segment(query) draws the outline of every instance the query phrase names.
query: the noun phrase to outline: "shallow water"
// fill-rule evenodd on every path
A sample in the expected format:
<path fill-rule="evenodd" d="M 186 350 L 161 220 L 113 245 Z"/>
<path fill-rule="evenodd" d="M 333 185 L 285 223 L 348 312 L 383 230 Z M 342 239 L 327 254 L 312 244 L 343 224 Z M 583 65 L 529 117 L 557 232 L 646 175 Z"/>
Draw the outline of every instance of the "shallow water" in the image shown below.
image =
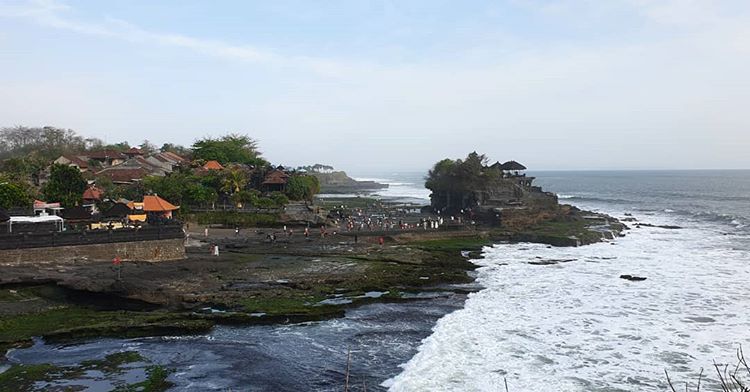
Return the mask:
<path fill-rule="evenodd" d="M 99 339 L 84 343 L 68 345 L 38 344 L 31 348 L 13 351 L 7 356 L 12 363 L 51 363 L 59 365 L 76 365 L 85 360 L 100 359 L 109 354 L 121 351 L 136 351 L 149 360 L 175 370 L 168 380 L 175 383 L 174 391 L 339 391 L 343 390 L 348 350 L 351 350 L 351 391 L 360 391 L 364 382 L 369 392 L 383 390 L 379 383 L 401 372 L 398 365 L 408 360 L 415 352 L 420 341 L 428 335 L 436 320 L 447 313 L 460 308 L 466 295 L 444 294 L 438 297 L 401 304 L 370 304 L 348 311 L 345 318 L 293 325 L 226 327 L 218 327 L 208 335 L 181 337 L 159 337 L 139 339 Z M 87 391 L 101 391 L 98 386 L 107 385 L 106 380 L 101 380 L 95 385 L 89 380 L 84 384 L 92 387 Z"/>

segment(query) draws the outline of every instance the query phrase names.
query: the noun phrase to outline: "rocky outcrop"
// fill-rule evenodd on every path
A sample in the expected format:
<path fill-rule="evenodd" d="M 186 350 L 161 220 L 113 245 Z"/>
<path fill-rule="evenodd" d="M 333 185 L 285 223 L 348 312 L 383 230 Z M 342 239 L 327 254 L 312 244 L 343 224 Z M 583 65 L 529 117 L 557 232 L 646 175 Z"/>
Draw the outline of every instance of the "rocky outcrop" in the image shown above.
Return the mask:
<path fill-rule="evenodd" d="M 309 174 L 314 176 L 318 179 L 322 193 L 349 193 L 361 191 L 389 188 L 387 184 L 383 184 L 372 181 L 359 181 L 355 180 L 342 171 L 335 171 L 337 172 L 323 173 L 314 172 Z"/>

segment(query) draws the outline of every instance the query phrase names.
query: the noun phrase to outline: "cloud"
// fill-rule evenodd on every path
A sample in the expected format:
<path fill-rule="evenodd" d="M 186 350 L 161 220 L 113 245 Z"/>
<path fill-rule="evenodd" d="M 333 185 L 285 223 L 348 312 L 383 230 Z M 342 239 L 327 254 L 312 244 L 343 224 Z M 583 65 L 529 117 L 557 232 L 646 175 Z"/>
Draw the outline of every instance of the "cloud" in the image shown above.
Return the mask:
<path fill-rule="evenodd" d="M 745 14 L 702 2 L 690 2 L 689 10 L 679 10 L 681 2 L 626 0 L 602 2 L 582 1 L 539 2 L 514 0 L 514 4 L 561 29 L 595 19 L 598 25 L 615 24 L 625 15 L 641 18 L 603 39 L 567 38 L 550 35 L 548 41 L 538 44 L 517 36 L 512 51 L 489 40 L 466 38 L 447 61 L 435 61 L 404 42 L 406 49 L 415 51 L 417 61 L 396 63 L 370 53 L 370 61 L 287 54 L 274 49 L 172 33 L 150 31 L 126 21 L 111 18 L 91 22 L 72 19 L 73 9 L 54 1 L 26 3 L 13 7 L 0 6 L 0 16 L 20 18 L 43 26 L 142 45 L 168 46 L 253 67 L 254 81 L 244 83 L 242 72 L 233 67 L 204 69 L 205 83 L 186 87 L 196 97 L 212 96 L 218 99 L 183 99 L 169 96 L 171 89 L 148 86 L 148 79 L 129 85 L 120 81 L 109 100 L 102 99 L 93 119 L 90 108 L 76 102 L 99 102 L 95 82 L 81 98 L 46 110 L 80 122 L 58 126 L 86 126 L 80 130 L 107 128 L 128 138 L 134 129 L 169 128 L 182 144 L 211 130 L 250 130 L 261 140 L 269 158 L 287 163 L 291 156 L 300 164 L 315 161 L 323 152 L 339 167 L 372 164 L 414 168 L 427 166 L 438 157 L 457 157 L 480 147 L 495 158 L 515 158 L 537 168 L 636 167 L 692 167 L 703 158 L 720 155 L 706 146 L 719 146 L 728 154 L 750 146 L 750 117 L 742 107 L 750 98 L 750 80 L 744 75 L 750 64 L 750 24 Z M 0 118 L 20 118 L 0 106 Z M 43 117 L 45 109 L 40 103 L 32 114 Z M 261 93 L 258 78 L 266 78 L 268 85 Z M 145 132 L 131 137 L 140 140 L 150 136 Z M 367 156 L 384 160 L 368 164 Z M 126 114 L 120 101 L 130 104 Z M 559 163 L 561 151 L 569 158 Z M 34 102 L 32 92 L 24 100 Z M 477 54 L 466 61 L 466 53 Z"/>
<path fill-rule="evenodd" d="M 0 6 L 0 16 L 5 17 L 29 19 L 42 26 L 55 28 L 85 34 L 119 39 L 130 42 L 178 47 L 213 56 L 253 63 L 272 63 L 282 61 L 281 57 L 269 51 L 260 49 L 250 46 L 232 45 L 224 42 L 195 38 L 179 34 L 154 32 L 145 30 L 125 21 L 113 18 L 106 18 L 104 23 L 91 23 L 73 20 L 65 17 L 64 12 L 72 10 L 68 5 L 52 0 L 35 0 L 25 3 L 10 5 Z"/>

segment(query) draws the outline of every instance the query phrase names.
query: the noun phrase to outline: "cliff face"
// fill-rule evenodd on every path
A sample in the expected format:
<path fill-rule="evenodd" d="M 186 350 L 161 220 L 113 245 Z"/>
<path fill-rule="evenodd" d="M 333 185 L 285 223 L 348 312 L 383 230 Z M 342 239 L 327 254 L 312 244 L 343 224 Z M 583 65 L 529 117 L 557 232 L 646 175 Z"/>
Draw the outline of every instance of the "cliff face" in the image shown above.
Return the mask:
<path fill-rule="evenodd" d="M 358 181 L 351 178 L 343 171 L 335 171 L 337 172 L 323 173 L 314 172 L 309 174 L 314 176 L 318 179 L 322 193 L 345 193 L 368 190 L 373 190 L 387 188 L 388 184 L 382 184 L 372 181 Z"/>
<path fill-rule="evenodd" d="M 511 176 L 492 179 L 471 187 L 462 189 L 459 187 L 447 190 L 433 190 L 431 197 L 431 205 L 434 210 L 446 213 L 454 214 L 463 210 L 470 210 L 480 215 L 499 216 L 502 210 L 523 208 L 530 209 L 553 210 L 558 207 L 557 195 L 544 191 L 540 188 L 532 185 L 534 177 L 518 176 Z"/>

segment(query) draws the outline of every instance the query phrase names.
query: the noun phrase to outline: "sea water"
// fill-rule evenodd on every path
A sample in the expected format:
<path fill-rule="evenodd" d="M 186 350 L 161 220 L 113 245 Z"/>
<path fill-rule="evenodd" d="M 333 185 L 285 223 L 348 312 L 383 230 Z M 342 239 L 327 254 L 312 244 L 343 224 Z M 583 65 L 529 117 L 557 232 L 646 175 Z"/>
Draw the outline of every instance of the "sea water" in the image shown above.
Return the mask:
<path fill-rule="evenodd" d="M 343 391 L 347 352 L 351 351 L 351 391 L 367 390 L 422 391 L 504 391 L 506 381 L 509 391 L 665 391 L 665 368 L 676 382 L 692 381 L 692 391 L 700 369 L 705 369 L 702 391 L 717 390 L 705 377 L 715 378 L 712 363 L 733 363 L 736 348 L 742 344 L 750 350 L 750 239 L 747 225 L 750 214 L 750 171 L 709 172 L 560 172 L 534 173 L 546 190 L 557 192 L 563 202 L 625 218 L 656 225 L 675 225 L 683 228 L 633 227 L 623 239 L 579 248 L 555 248 L 534 244 L 498 244 L 485 250 L 485 257 L 479 260 L 478 280 L 485 288 L 469 296 L 445 294 L 401 304 L 373 304 L 351 309 L 343 319 L 291 325 L 219 327 L 207 335 L 132 339 L 98 339 L 67 345 L 43 344 L 12 352 L 0 368 L 11 363 L 51 363 L 71 365 L 123 350 L 135 350 L 150 360 L 174 370 L 170 378 L 176 391 Z M 383 173 L 373 176 L 393 185 L 380 196 L 425 202 L 429 192 L 422 187 L 424 173 Z M 624 273 L 648 278 L 635 283 L 618 278 Z M 542 260 L 557 262 L 548 266 L 528 264 Z"/>
<path fill-rule="evenodd" d="M 705 369 L 702 391 L 718 390 L 713 362 L 736 364 L 735 352 L 741 344 L 750 348 L 750 239 L 746 225 L 750 209 L 750 172 L 731 172 L 635 172 L 539 173 L 540 180 L 546 188 L 560 192 L 563 201 L 625 219 L 632 217 L 643 223 L 683 227 L 678 229 L 632 226 L 623 239 L 577 248 L 558 248 L 537 244 L 498 244 L 485 249 L 483 259 L 473 261 L 481 266 L 477 280 L 486 289 L 470 295 L 463 308 L 440 319 L 430 336 L 422 342 L 418 353 L 404 365 L 401 374 L 383 383 L 393 391 L 503 391 L 507 382 L 509 391 L 667 391 L 665 369 L 681 391 L 688 380 L 695 389 L 700 369 Z M 624 274 L 643 276 L 647 280 L 634 282 L 618 278 Z M 530 264 L 542 260 L 557 262 L 549 265 Z"/>

